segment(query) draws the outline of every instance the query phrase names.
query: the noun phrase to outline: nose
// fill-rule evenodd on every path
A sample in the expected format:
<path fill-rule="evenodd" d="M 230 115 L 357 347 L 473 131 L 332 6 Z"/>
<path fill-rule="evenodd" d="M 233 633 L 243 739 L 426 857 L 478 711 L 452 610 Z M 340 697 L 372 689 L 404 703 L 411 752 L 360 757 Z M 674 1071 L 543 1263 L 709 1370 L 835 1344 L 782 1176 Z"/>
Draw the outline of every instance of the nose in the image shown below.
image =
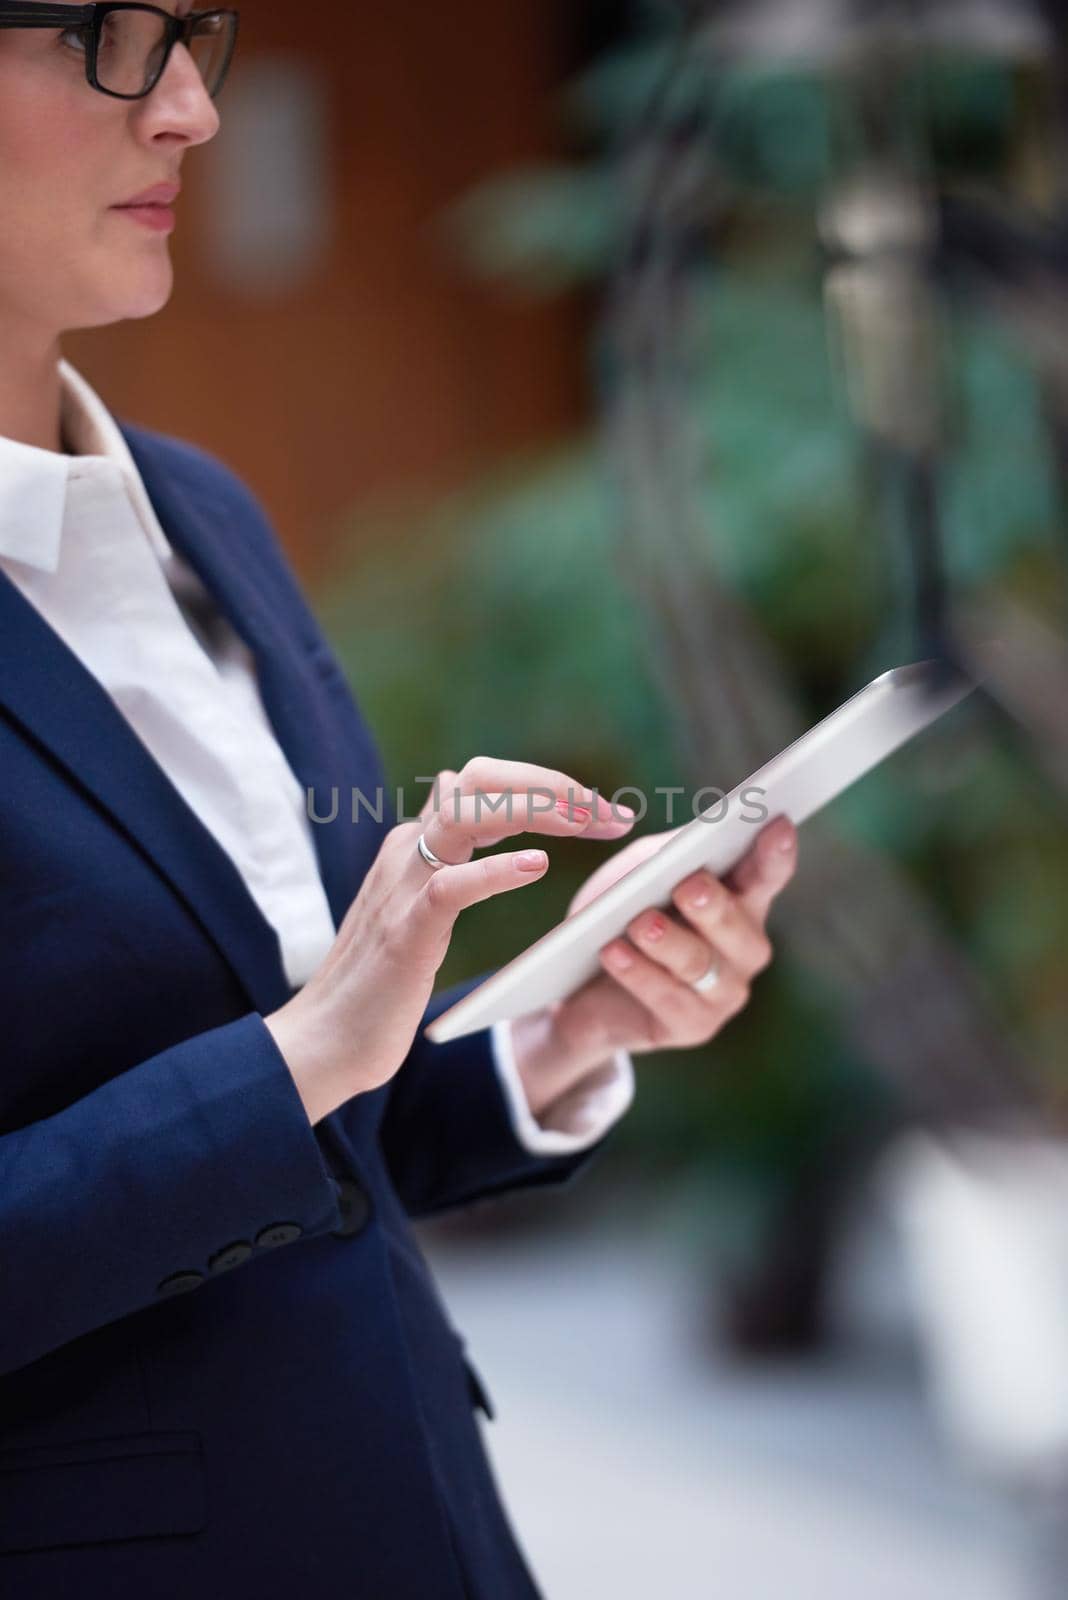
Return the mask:
<path fill-rule="evenodd" d="M 178 42 L 172 50 L 165 69 L 152 91 L 145 97 L 131 103 L 142 139 L 175 141 L 188 146 L 203 143 L 213 138 L 220 126 L 220 117 L 193 58 L 184 44 Z"/>

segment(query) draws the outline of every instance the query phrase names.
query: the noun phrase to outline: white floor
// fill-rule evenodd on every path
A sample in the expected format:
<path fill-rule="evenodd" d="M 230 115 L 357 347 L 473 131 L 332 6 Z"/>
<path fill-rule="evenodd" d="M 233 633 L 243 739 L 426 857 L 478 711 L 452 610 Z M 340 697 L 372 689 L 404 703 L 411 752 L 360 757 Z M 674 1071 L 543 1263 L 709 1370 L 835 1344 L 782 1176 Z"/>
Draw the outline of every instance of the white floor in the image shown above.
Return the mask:
<path fill-rule="evenodd" d="M 548 1600 L 893 1600 L 1032 1600 L 1049 1592 L 1035 1581 L 1033 1519 L 986 1487 L 964 1481 L 940 1449 L 910 1361 L 878 1341 L 832 1360 L 756 1370 L 710 1359 L 700 1345 L 693 1267 L 654 1218 L 646 1226 L 460 1244 L 436 1228 L 423 1236 L 452 1313 L 498 1410 L 485 1430 L 509 1511 Z"/>

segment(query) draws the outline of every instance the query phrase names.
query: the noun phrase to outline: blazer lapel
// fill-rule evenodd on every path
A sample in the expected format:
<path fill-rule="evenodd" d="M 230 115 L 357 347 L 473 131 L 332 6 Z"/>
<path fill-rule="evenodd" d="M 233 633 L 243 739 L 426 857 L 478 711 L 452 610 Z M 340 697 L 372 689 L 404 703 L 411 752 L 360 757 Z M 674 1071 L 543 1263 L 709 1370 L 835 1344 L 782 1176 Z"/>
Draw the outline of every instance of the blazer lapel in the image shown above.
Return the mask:
<path fill-rule="evenodd" d="M 340 924 L 357 886 L 378 848 L 380 837 L 369 824 L 362 829 L 352 826 L 346 815 L 346 788 L 366 784 L 377 756 L 358 720 L 345 744 L 339 746 L 335 708 L 328 703 L 317 668 L 274 602 L 267 597 L 262 574 L 240 553 L 249 547 L 244 537 L 232 538 L 206 495 L 199 497 L 195 485 L 178 479 L 157 459 L 151 438 L 143 439 L 139 430 L 121 427 L 161 526 L 177 552 L 196 571 L 217 605 L 252 652 L 265 711 L 278 742 L 303 790 L 314 794 L 319 812 L 330 808 L 332 790 L 339 790 L 338 817 L 312 825 L 312 834 L 322 880 L 336 927 Z"/>
<path fill-rule="evenodd" d="M 289 996 L 276 934 L 253 902 L 236 868 L 138 738 L 107 693 L 4 572 L 0 574 L 0 701 L 28 734 L 57 760 L 81 789 L 110 815 L 179 895 L 229 963 L 256 1011 L 272 1010 Z"/>
<path fill-rule="evenodd" d="M 259 910 L 233 862 L 189 806 L 131 728 L 104 689 L 5 574 L 0 571 L 0 701 L 18 724 L 62 765 L 78 787 L 107 812 L 182 899 L 230 965 L 254 1008 L 264 1014 L 285 1002 L 292 992 L 284 971 L 277 934 Z M 265 706 L 280 743 L 302 785 L 323 788 L 325 755 L 315 745 L 324 738 L 322 701 L 311 669 L 260 597 L 258 589 L 178 483 L 141 450 L 134 436 L 124 431 L 162 526 L 178 552 L 197 569 L 218 604 L 255 654 Z M 313 831 L 335 923 L 339 923 L 354 889 L 342 830 L 323 826 Z"/>

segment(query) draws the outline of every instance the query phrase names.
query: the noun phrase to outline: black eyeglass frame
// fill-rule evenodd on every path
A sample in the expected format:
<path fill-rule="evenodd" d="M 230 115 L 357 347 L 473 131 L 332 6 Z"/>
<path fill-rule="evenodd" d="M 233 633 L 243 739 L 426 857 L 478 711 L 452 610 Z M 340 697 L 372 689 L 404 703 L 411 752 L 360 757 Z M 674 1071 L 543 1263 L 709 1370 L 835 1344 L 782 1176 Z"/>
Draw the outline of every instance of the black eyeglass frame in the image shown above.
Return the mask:
<path fill-rule="evenodd" d="M 137 100 L 151 93 L 165 70 L 175 44 L 181 42 L 188 47 L 202 22 L 207 18 L 224 17 L 231 19 L 227 51 L 212 97 L 217 97 L 227 76 L 237 40 L 239 13 L 235 8 L 218 8 L 191 12 L 180 18 L 155 6 L 135 0 L 110 0 L 82 5 L 50 5 L 29 3 L 25 0 L 0 0 L 0 28 L 30 28 L 70 30 L 88 27 L 88 47 L 85 53 L 86 76 L 91 87 L 100 92 L 124 100 Z M 101 28 L 108 13 L 125 10 L 148 11 L 163 19 L 165 26 L 164 48 L 158 68 L 146 86 L 136 94 L 126 94 L 104 87 L 97 77 L 97 58 Z"/>

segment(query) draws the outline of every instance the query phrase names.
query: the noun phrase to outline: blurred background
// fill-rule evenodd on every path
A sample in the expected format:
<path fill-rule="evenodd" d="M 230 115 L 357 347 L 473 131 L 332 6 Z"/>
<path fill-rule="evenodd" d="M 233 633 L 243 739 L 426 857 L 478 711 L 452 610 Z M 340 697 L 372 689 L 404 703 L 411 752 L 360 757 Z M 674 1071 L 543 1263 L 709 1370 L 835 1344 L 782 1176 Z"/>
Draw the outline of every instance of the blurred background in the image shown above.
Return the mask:
<path fill-rule="evenodd" d="M 637 1103 L 583 1178 L 563 1194 L 493 1202 L 423 1231 L 498 1416 L 485 1428 L 515 1522 L 549 1600 L 792 1596 L 1051 1600 L 1068 1580 L 1068 22 L 1050 0 L 750 0 L 740 5 L 628 0 L 395 0 L 389 8 L 249 0 L 216 141 L 193 155 L 174 250 L 178 287 L 161 317 L 69 338 L 65 352 L 123 417 L 197 441 L 236 467 L 270 512 L 378 737 L 391 779 L 418 805 L 416 778 L 484 751 L 559 766 L 608 793 L 628 784 L 650 797 L 639 832 L 685 820 L 656 790 L 732 786 L 881 670 L 935 653 L 983 675 L 985 688 L 804 827 L 799 877 L 769 923 L 778 954 L 745 1013 L 705 1050 L 640 1058 Z M 605 847 L 558 849 L 545 882 L 466 915 L 441 983 L 497 966 L 554 923 Z"/>

